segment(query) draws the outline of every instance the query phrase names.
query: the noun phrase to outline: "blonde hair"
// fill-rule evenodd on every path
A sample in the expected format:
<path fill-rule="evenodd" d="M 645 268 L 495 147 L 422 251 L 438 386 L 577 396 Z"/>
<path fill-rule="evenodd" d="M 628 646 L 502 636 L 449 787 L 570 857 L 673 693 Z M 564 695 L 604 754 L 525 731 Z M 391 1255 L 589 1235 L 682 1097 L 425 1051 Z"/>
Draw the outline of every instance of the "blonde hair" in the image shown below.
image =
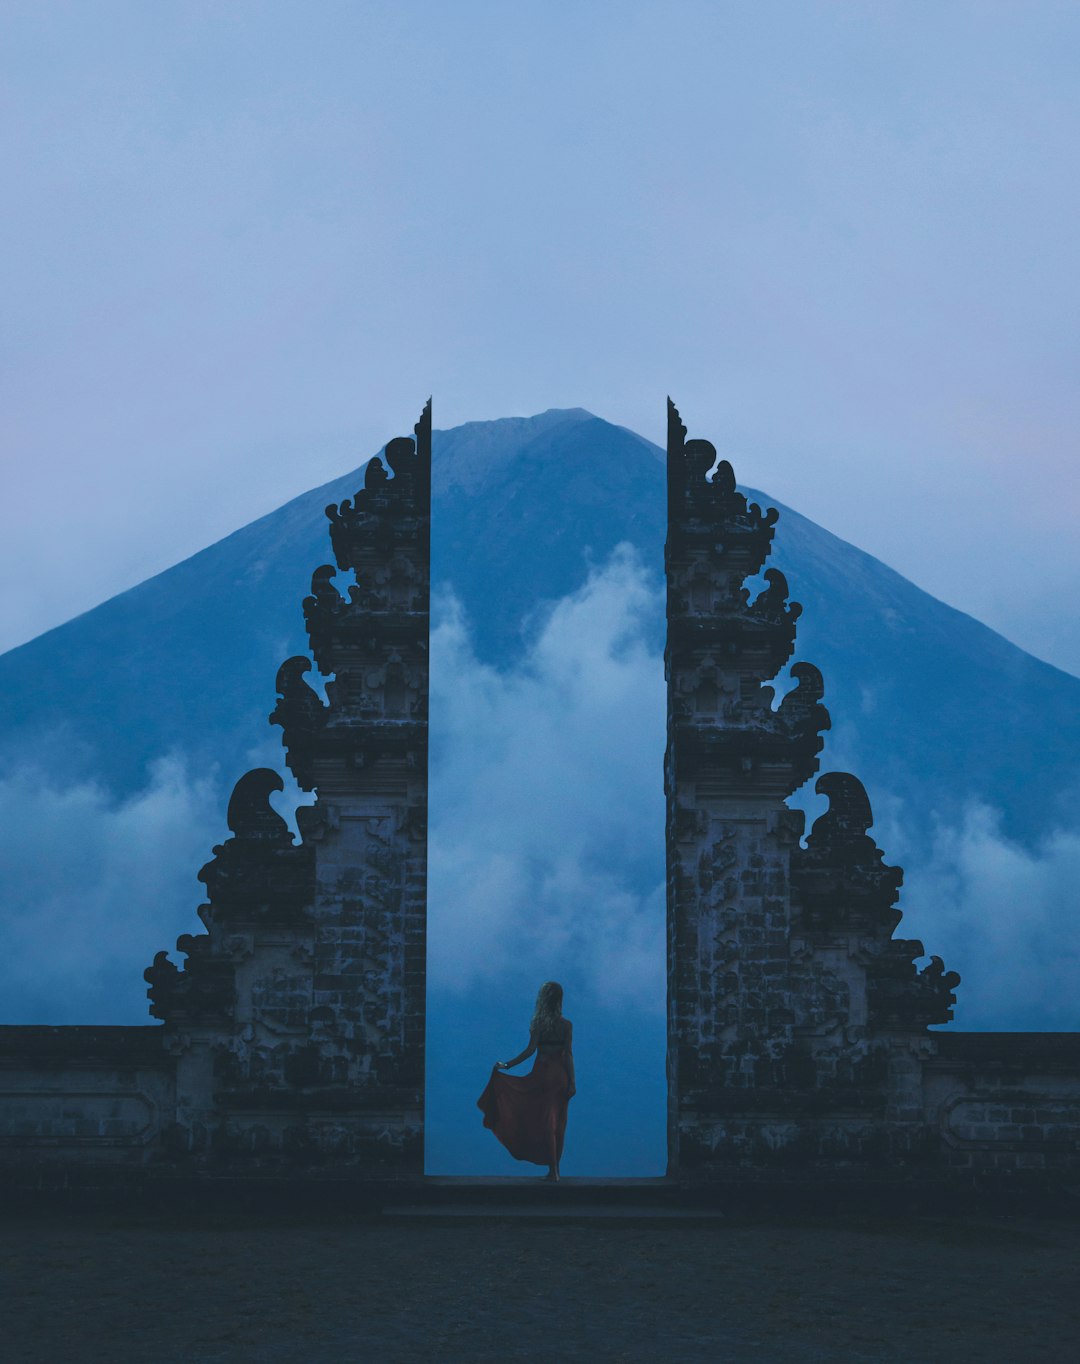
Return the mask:
<path fill-rule="evenodd" d="M 538 991 L 534 1013 L 530 1026 L 530 1030 L 535 1029 L 538 1035 L 550 1035 L 554 1033 L 562 1016 L 563 987 L 556 981 L 545 981 Z"/>

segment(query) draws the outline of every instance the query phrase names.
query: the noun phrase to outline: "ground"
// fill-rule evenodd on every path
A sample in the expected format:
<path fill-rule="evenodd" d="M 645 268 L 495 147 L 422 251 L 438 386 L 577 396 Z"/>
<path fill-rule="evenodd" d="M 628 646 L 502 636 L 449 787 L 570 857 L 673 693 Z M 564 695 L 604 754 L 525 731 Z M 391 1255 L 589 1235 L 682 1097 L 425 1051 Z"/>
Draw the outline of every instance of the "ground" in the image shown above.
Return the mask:
<path fill-rule="evenodd" d="M 14 1364 L 211 1364 L 336 1364 L 340 1361 L 693 1361 L 798 1364 L 811 1361 L 993 1362 L 1068 1361 L 1080 1336 L 1080 1224 L 1066 1221 L 963 1217 L 953 1218 L 768 1220 L 582 1217 L 567 1221 L 523 1216 L 259 1217 L 205 1213 L 163 1221 L 144 1216 L 18 1215 L 0 1220 L 0 1301 L 5 1359 Z"/>

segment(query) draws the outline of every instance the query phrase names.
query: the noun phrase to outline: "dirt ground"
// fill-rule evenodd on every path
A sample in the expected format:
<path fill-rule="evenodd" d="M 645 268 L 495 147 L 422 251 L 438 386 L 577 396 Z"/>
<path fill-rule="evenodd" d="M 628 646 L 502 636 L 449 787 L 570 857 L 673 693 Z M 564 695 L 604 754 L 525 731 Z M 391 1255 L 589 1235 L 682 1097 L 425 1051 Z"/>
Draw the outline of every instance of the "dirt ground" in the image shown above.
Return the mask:
<path fill-rule="evenodd" d="M 1080 1226 L 1070 1222 L 1004 1219 L 777 1221 L 549 1220 L 435 1217 L 259 1221 L 222 1216 L 181 1221 L 53 1216 L 0 1218 L 0 1350 L 7 1364 L 210 1364 L 335 1364 L 339 1361 L 517 1360 L 574 1361 L 888 1361 L 921 1362 L 1066 1361 L 1080 1357 Z"/>

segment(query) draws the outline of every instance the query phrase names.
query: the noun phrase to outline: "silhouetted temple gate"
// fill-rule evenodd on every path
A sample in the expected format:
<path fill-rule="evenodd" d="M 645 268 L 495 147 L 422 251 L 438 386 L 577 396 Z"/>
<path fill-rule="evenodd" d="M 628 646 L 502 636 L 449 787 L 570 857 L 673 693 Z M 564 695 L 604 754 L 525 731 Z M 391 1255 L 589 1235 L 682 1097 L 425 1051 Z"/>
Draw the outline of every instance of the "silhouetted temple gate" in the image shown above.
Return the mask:
<path fill-rule="evenodd" d="M 372 459 L 355 499 L 327 508 L 335 564 L 316 567 L 303 610 L 315 666 L 327 680 L 325 705 L 304 679 L 312 660 L 290 657 L 277 672 L 278 702 L 270 720 L 282 729 L 288 765 L 302 789 L 317 792 L 316 804 L 298 809 L 299 847 L 268 801 L 283 780 L 266 768 L 249 773 L 237 784 L 228 813 L 233 834 L 200 873 L 211 899 L 200 911 L 208 934 L 178 941 L 188 964 L 179 972 L 161 952 L 147 973 L 152 1014 L 164 1020 L 165 1046 L 177 1056 L 177 1103 L 171 1141 L 182 1149 L 307 1155 L 423 1173 L 431 438 L 430 402 L 411 437 L 389 441 L 383 461 Z M 345 598 L 333 582 L 338 572 L 356 576 Z"/>
<path fill-rule="evenodd" d="M 228 808 L 229 837 L 200 873 L 209 897 L 199 911 L 207 933 L 180 937 L 181 969 L 160 951 L 146 974 L 156 1027 L 0 1027 L 0 1167 L 11 1187 L 34 1188 L 152 1174 L 421 1175 L 423 1168 L 431 403 L 410 437 L 391 441 L 353 500 L 327 509 L 336 564 L 317 568 L 303 606 L 314 663 L 326 680 L 326 702 L 306 683 L 307 656 L 281 664 L 273 723 L 281 726 L 289 767 L 316 804 L 298 810 L 299 845 L 269 802 L 282 777 L 260 768 L 238 781 Z M 829 720 L 820 673 L 806 661 L 791 668 L 796 684 L 777 706 L 770 682 L 791 658 L 800 609 L 774 567 L 752 601 L 746 585 L 766 563 L 778 514 L 748 503 L 710 443 L 691 439 L 668 403 L 668 737 L 667 750 L 669 1174 L 690 1183 L 783 1166 L 796 1170 L 983 1171 L 1051 1175 L 1080 1165 L 1080 1034 L 931 1034 L 928 1025 L 949 1021 L 959 978 L 935 957 L 919 971 L 922 943 L 893 937 L 901 876 L 870 839 L 871 805 L 854 775 L 829 772 L 816 781 L 830 806 L 801 845 L 804 817 L 785 800 L 815 772 Z M 333 582 L 338 572 L 356 574 L 344 597 Z"/>
<path fill-rule="evenodd" d="M 325 704 L 305 680 L 311 660 L 292 657 L 278 670 L 278 703 L 270 719 L 282 728 L 288 764 L 302 789 L 318 792 L 315 805 L 298 809 L 299 846 L 268 798 L 285 783 L 268 768 L 248 772 L 236 785 L 228 810 L 229 838 L 200 873 L 210 901 L 198 909 L 207 933 L 177 940 L 187 963 L 179 970 L 161 951 L 145 974 L 156 1028 L 20 1028 L 0 1030 L 0 1058 L 9 1090 L 0 1109 L 0 1141 L 24 1157 L 67 1157 L 212 1169 L 338 1166 L 374 1173 L 423 1174 L 431 439 L 430 401 L 411 438 L 394 439 L 369 465 L 356 498 L 327 508 L 335 564 L 316 568 L 303 607 L 314 663 L 327 680 Z M 339 571 L 357 579 L 344 598 L 332 581 Z"/>
<path fill-rule="evenodd" d="M 783 572 L 770 567 L 754 600 L 744 584 L 759 573 L 769 553 L 778 512 L 746 503 L 729 465 L 706 440 L 688 440 L 678 412 L 668 401 L 667 680 L 668 1043 L 669 1173 L 685 1178 L 721 1177 L 739 1167 L 860 1168 L 1050 1171 L 1080 1162 L 1080 1034 L 944 1034 L 927 1028 L 950 1021 L 959 977 L 934 956 L 918 971 L 923 943 L 892 937 L 902 915 L 895 905 L 903 877 L 868 836 L 873 814 L 862 784 L 851 773 L 826 773 L 815 784 L 830 804 L 801 845 L 805 817 L 785 800 L 815 772 L 829 722 L 821 673 L 806 661 L 790 669 L 797 685 L 775 706 L 774 680 L 792 654 L 801 605 L 790 601 Z"/>

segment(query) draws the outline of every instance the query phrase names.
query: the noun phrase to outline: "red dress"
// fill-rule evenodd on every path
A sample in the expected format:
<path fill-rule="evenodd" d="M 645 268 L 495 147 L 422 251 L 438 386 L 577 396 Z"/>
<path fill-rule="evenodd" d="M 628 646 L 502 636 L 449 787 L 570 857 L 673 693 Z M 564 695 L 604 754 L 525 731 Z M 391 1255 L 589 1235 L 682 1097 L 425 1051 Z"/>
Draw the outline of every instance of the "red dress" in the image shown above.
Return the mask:
<path fill-rule="evenodd" d="M 543 1165 L 555 1165 L 562 1156 L 568 1109 L 569 1076 L 564 1059 L 564 1050 L 538 1053 L 531 1072 L 522 1076 L 511 1075 L 494 1067 L 487 1085 L 476 1104 L 484 1112 L 483 1126 L 488 1128 L 516 1159 Z"/>

